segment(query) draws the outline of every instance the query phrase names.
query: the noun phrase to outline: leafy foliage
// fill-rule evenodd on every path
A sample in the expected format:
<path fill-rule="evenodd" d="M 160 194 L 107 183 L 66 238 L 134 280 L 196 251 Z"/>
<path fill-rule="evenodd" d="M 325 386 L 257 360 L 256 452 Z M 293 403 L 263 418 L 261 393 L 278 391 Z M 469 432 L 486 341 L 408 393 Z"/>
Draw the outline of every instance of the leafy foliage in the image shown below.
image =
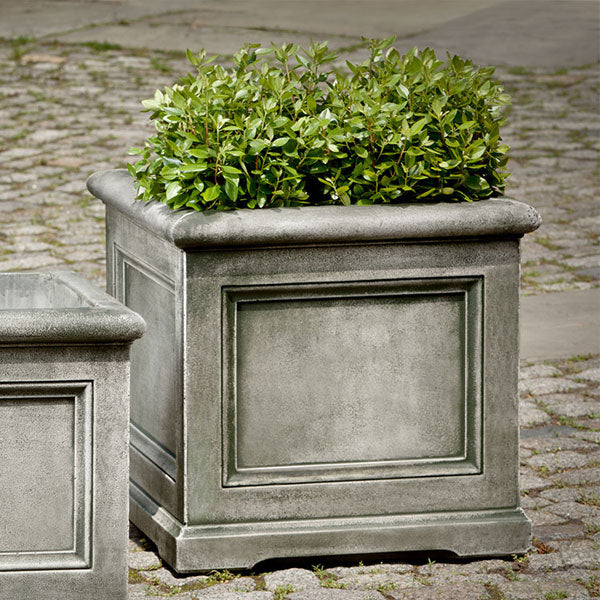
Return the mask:
<path fill-rule="evenodd" d="M 197 210 L 297 206 L 308 204 L 368 204 L 450 200 L 476 200 L 503 193 L 508 147 L 500 142 L 499 128 L 503 122 L 501 110 L 509 98 L 492 78 L 493 68 L 477 68 L 470 61 L 448 56 L 446 64 L 437 59 L 432 49 L 412 50 L 402 57 L 392 46 L 394 39 L 370 40 L 370 58 L 361 64 L 346 63 L 347 70 L 327 68 L 337 58 L 324 43 L 313 43 L 307 51 L 293 44 L 269 48 L 247 45 L 234 56 L 235 67 L 228 69 L 206 58 L 205 51 L 187 56 L 197 70 L 143 103 L 158 132 L 147 140 L 144 148 L 131 148 L 142 157 L 129 167 L 142 200 L 160 199 L 175 210 L 186 206 Z"/>

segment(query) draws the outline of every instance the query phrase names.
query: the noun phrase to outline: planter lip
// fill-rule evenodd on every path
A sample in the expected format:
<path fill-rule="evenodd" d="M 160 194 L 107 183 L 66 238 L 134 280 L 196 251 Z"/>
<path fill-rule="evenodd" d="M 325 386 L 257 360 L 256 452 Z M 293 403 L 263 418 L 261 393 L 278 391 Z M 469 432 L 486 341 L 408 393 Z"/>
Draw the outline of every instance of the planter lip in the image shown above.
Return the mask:
<path fill-rule="evenodd" d="M 200 248 L 344 243 L 495 237 L 519 237 L 538 228 L 542 218 L 534 208 L 524 203 L 507 198 L 495 198 L 469 203 L 422 203 L 362 206 L 309 206 L 305 207 L 255 210 L 244 209 L 227 212 L 186 210 L 174 211 L 164 204 L 154 201 L 145 204 L 135 200 L 136 193 L 133 180 L 126 169 L 98 171 L 87 179 L 88 190 L 107 205 L 113 206 L 145 228 L 183 249 Z"/>
<path fill-rule="evenodd" d="M 129 343 L 143 335 L 146 327 L 143 319 L 136 313 L 124 306 L 80 276 L 73 272 L 60 272 L 20 273 L 0 273 L 0 296 L 10 280 L 21 281 L 47 287 L 66 288 L 67 294 L 74 300 L 64 302 L 58 301 L 37 307 L 27 308 L 15 306 L 0 309 L 0 345 L 61 344 L 65 343 L 84 344 L 94 344 L 103 343 L 122 344 Z"/>

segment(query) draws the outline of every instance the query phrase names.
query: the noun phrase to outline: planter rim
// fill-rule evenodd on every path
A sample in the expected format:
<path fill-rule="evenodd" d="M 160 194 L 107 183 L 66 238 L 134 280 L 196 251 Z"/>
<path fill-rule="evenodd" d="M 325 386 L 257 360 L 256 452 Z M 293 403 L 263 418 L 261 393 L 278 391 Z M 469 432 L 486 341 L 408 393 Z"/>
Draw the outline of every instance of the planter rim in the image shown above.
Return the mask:
<path fill-rule="evenodd" d="M 168 240 L 180 248 L 264 246 L 279 245 L 351 243 L 369 241 L 387 241 L 487 237 L 519 237 L 538 228 L 542 218 L 534 208 L 524 203 L 507 198 L 495 198 L 469 203 L 422 203 L 364 206 L 308 206 L 304 207 L 254 210 L 244 209 L 227 212 L 210 211 L 200 212 L 189 209 L 174 211 L 161 202 L 153 201 L 146 203 L 135 200 L 136 193 L 133 180 L 126 169 L 100 171 L 91 175 L 87 181 L 88 190 L 107 205 L 113 206 L 148 230 Z"/>
<path fill-rule="evenodd" d="M 116 301 L 83 278 L 71 272 L 45 272 L 43 273 L 0 273 L 0 295 L 3 288 L 3 281 L 13 280 L 38 279 L 40 284 L 67 288 L 76 301 L 77 306 L 61 306 L 60 301 L 40 308 L 0 308 L 0 345 L 15 344 L 21 345 L 63 343 L 87 344 L 106 343 L 128 343 L 142 336 L 145 330 L 145 322 L 139 315 Z"/>

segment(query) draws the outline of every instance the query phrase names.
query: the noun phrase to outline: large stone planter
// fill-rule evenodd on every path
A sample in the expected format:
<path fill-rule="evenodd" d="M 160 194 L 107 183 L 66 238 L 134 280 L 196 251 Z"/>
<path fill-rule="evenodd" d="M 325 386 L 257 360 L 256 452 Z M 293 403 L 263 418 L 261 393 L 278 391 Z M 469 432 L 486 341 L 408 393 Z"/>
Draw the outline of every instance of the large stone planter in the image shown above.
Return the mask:
<path fill-rule="evenodd" d="M 93 174 L 87 188 L 107 205 L 108 292 L 145 317 L 149 330 L 132 354 L 131 519 L 157 543 L 161 555 L 178 571 L 251 566 L 262 558 L 439 549 L 467 556 L 523 552 L 529 547 L 530 523 L 519 508 L 517 390 L 518 363 L 519 237 L 539 227 L 539 215 L 528 205 L 506 199 L 460 204 L 360 207 L 316 207 L 215 213 L 173 212 L 162 204 L 134 202 L 134 187 L 125 170 Z"/>
<path fill-rule="evenodd" d="M 142 319 L 74 274 L 4 274 L 0 276 L 0 600 L 83 600 L 123 600 L 127 598 L 127 466 L 129 375 L 129 343 L 143 334 L 144 326 Z"/>

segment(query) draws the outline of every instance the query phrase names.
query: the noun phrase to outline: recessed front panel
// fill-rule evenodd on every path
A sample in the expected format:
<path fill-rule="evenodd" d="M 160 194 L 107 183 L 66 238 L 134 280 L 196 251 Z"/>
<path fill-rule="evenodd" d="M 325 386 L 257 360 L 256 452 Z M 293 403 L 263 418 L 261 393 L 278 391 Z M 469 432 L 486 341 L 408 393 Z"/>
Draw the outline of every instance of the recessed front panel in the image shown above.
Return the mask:
<path fill-rule="evenodd" d="M 0 455 L 2 459 L 2 485 L 0 489 L 0 528 L 2 532 L 0 539 L 2 550 L 25 551 L 54 550 L 65 551 L 73 548 L 74 536 L 73 504 L 74 500 L 74 429 L 75 425 L 74 398 L 59 398 L 51 400 L 23 399 L 0 401 Z M 52 518 L 48 518 L 48 510 L 52 511 Z M 51 509 L 60 506 L 59 512 Z M 51 498 L 52 506 L 47 506 Z"/>
<path fill-rule="evenodd" d="M 366 478 L 385 478 L 479 472 L 475 451 L 480 433 L 473 428 L 479 397 L 466 375 L 469 365 L 479 365 L 479 281 L 473 280 L 430 280 L 360 284 L 335 284 L 228 289 L 225 294 L 226 401 L 224 485 L 250 485 L 355 479 Z"/>
<path fill-rule="evenodd" d="M 0 385 L 0 523 L 0 570 L 70 568 L 89 566 L 89 528 L 91 492 L 91 384 L 83 383 L 66 384 L 44 383 L 4 384 Z"/>

